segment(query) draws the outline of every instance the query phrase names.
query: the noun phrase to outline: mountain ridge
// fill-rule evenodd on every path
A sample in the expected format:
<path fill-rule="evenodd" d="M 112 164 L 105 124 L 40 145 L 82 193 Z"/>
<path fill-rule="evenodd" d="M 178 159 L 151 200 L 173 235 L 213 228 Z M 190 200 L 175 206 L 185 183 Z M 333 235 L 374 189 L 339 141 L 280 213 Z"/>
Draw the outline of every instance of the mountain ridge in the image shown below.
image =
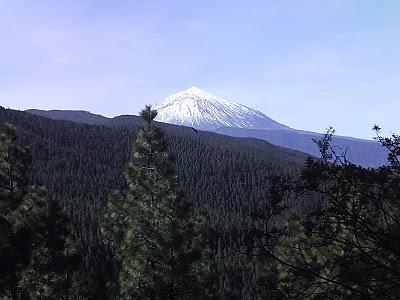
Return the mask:
<path fill-rule="evenodd" d="M 233 137 L 239 137 L 259 139 L 284 148 L 300 151 L 315 156 L 319 156 L 319 150 L 314 141 L 322 138 L 323 133 L 318 133 L 294 129 L 273 120 L 264 114 L 240 104 L 215 96 L 196 87 L 192 87 L 184 91 L 176 93 L 166 98 L 153 108 L 159 111 L 156 120 L 162 124 L 171 124 L 190 127 Z M 367 167 L 377 167 L 387 164 L 387 152 L 376 141 L 359 139 L 351 137 L 334 136 L 332 144 L 340 152 L 346 152 L 346 157 L 352 162 Z M 59 120 L 66 120 L 90 124 L 96 124 L 108 126 L 139 126 L 140 117 L 132 115 L 126 115 L 109 118 L 84 111 L 66 111 L 54 110 L 50 111 L 28 110 L 30 113 Z"/>
<path fill-rule="evenodd" d="M 254 139 L 253 143 L 257 140 L 270 143 L 277 146 L 302 152 L 314 156 L 319 156 L 319 149 L 313 141 L 313 139 L 320 139 L 323 134 L 298 131 L 282 130 L 263 130 L 236 128 L 221 127 L 213 132 L 217 133 L 220 139 L 224 136 L 243 138 L 250 138 Z M 368 140 L 356 139 L 347 137 L 335 136 L 333 141 L 335 145 L 347 151 L 348 158 L 354 163 L 367 167 L 378 167 L 387 163 L 387 153 L 377 142 Z M 137 127 L 141 121 L 140 117 L 133 115 L 123 115 L 112 118 L 103 117 L 99 118 L 94 115 L 90 116 L 86 121 L 81 119 L 77 120 L 76 115 L 76 111 L 50 111 L 28 110 L 29 113 L 56 120 L 63 120 L 94 125 L 101 125 L 111 127 Z M 188 127 L 164 123 L 159 123 L 164 129 L 170 126 L 174 126 L 182 131 L 194 132 Z M 202 136 L 208 132 L 199 131 Z M 87 112 L 83 115 L 88 116 Z"/>

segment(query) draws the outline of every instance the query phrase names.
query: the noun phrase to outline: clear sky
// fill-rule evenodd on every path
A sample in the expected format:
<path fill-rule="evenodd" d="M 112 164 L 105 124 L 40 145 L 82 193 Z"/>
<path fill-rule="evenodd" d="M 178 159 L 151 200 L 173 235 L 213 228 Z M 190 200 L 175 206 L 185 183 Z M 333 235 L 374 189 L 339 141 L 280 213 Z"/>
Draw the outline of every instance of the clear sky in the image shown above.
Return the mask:
<path fill-rule="evenodd" d="M 259 110 L 278 121 L 298 129 L 322 131 L 332 124 L 339 134 L 367 138 L 372 136 L 371 128 L 374 123 L 380 124 L 387 133 L 400 131 L 400 0 L 342 0 L 301 0 L 226 1 L 212 0 L 193 1 L 109 0 L 0 0 L 0 105 L 16 109 L 81 109 L 109 116 L 124 114 L 136 114 L 146 103 L 155 104 L 170 94 L 195 85 L 209 92 Z"/>

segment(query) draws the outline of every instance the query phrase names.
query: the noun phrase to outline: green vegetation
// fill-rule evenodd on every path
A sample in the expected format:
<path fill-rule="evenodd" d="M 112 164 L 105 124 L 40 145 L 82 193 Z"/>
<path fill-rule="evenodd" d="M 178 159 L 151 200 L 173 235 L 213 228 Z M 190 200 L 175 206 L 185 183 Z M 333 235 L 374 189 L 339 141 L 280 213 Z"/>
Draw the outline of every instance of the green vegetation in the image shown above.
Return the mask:
<path fill-rule="evenodd" d="M 172 167 L 178 177 L 179 187 L 192 207 L 191 211 L 198 217 L 204 208 L 208 209 L 216 233 L 208 244 L 212 252 L 205 255 L 212 258 L 204 268 L 211 271 L 205 280 L 217 288 L 219 294 L 227 298 L 240 299 L 249 295 L 262 298 L 265 289 L 264 282 L 258 280 L 257 259 L 246 255 L 237 255 L 236 249 L 240 248 L 241 237 L 254 222 L 253 218 L 268 204 L 270 184 L 269 177 L 282 174 L 298 176 L 307 156 L 299 152 L 284 149 L 259 140 L 235 138 L 204 132 L 197 134 L 189 128 L 174 126 L 160 125 L 168 145 L 168 151 L 173 159 Z M 55 121 L 12 110 L 0 109 L 0 119 L 12 124 L 17 128 L 20 144 L 29 145 L 33 160 L 29 175 L 30 183 L 39 186 L 46 186 L 49 193 L 49 198 L 56 199 L 71 219 L 72 233 L 77 249 L 82 256 L 82 263 L 80 271 L 80 287 L 84 289 L 85 297 L 93 299 L 102 299 L 115 296 L 113 287 L 108 286 L 117 281 L 118 267 L 108 246 L 104 244 L 100 229 L 104 221 L 105 210 L 109 196 L 115 190 L 128 191 L 124 173 L 131 157 L 133 143 L 136 138 L 139 123 L 120 119 L 117 127 L 93 126 L 64 121 Z"/>
<path fill-rule="evenodd" d="M 140 113 L 145 122 L 140 126 L 137 138 L 133 145 L 133 151 L 131 160 L 126 171 L 126 177 L 128 189 L 124 198 L 116 194 L 109 200 L 104 229 L 105 242 L 110 245 L 113 250 L 118 266 L 118 285 L 119 297 L 123 299 L 204 299 L 206 289 L 201 286 L 201 277 L 202 241 L 207 238 L 199 234 L 205 231 L 198 231 L 189 211 L 190 207 L 177 190 L 177 181 L 173 173 L 169 156 L 166 150 L 166 143 L 160 130 L 154 125 L 153 120 L 157 114 L 150 106 Z"/>
<path fill-rule="evenodd" d="M 296 297 L 302 299 L 397 299 L 400 294 L 399 270 L 400 209 L 398 201 L 400 194 L 400 139 L 397 135 L 387 138 L 376 137 L 389 151 L 390 165 L 377 169 L 366 169 L 351 164 L 331 146 L 331 131 L 319 143 L 323 159 L 316 159 L 257 140 L 232 138 L 204 132 L 197 133 L 185 127 L 159 125 L 153 122 L 156 113 L 148 107 L 142 112 L 143 124 L 119 120 L 118 127 L 95 126 L 63 121 L 56 121 L 0 108 L 0 119 L 13 125 L 15 130 L 6 124 L 2 127 L 0 143 L 0 203 L 1 207 L 0 240 L 0 299 L 283 299 Z"/>
<path fill-rule="evenodd" d="M 390 165 L 376 169 L 365 169 L 348 162 L 344 154 L 338 153 L 336 148 L 330 145 L 333 132 L 331 129 L 324 138 L 318 142 L 322 159 L 309 158 L 300 179 L 284 186 L 275 203 L 276 210 L 271 216 L 285 220 L 278 232 L 276 226 L 270 226 L 268 231 L 258 233 L 257 245 L 262 256 L 269 258 L 275 263 L 277 275 L 277 283 L 285 298 L 318 299 L 398 299 L 400 294 L 400 279 L 399 275 L 400 259 L 399 245 L 400 237 L 400 164 L 398 158 L 400 151 L 400 136 L 394 135 L 390 138 L 382 138 L 379 134 L 379 128 L 375 127 L 377 138 L 389 152 Z M 319 202 L 319 207 L 304 216 L 294 213 L 287 208 L 283 208 L 282 204 L 289 195 L 299 197 L 306 195 L 310 202 Z"/>
<path fill-rule="evenodd" d="M 27 171 L 30 163 L 30 159 L 28 150 L 19 146 L 14 129 L 6 124 L 0 136 L 0 207 L 1 211 L 0 220 L 0 294 L 2 298 L 19 299 L 68 299 L 72 294 L 71 288 L 73 276 L 73 271 L 79 266 L 79 257 L 75 254 L 69 241 L 69 231 L 67 227 L 68 221 L 56 202 L 47 200 L 46 191 L 28 185 Z"/>

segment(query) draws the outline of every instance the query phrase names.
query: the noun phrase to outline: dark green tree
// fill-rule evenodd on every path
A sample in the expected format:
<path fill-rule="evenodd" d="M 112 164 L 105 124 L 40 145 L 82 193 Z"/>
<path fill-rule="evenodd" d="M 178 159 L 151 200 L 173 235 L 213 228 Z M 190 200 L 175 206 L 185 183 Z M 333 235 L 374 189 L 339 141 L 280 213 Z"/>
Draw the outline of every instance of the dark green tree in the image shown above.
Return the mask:
<path fill-rule="evenodd" d="M 140 114 L 144 121 L 140 128 L 134 145 L 131 159 L 126 171 L 126 178 L 128 189 L 125 196 L 116 194 L 109 201 L 106 216 L 106 224 L 103 228 L 104 238 L 113 249 L 118 263 L 118 275 L 119 297 L 123 299 L 192 299 L 202 297 L 204 290 L 199 279 L 201 266 L 201 240 L 196 229 L 202 226 L 191 215 L 190 207 L 178 190 L 177 179 L 173 172 L 170 156 L 167 151 L 167 144 L 162 133 L 153 121 L 158 113 L 147 106 Z"/>
<path fill-rule="evenodd" d="M 202 263 L 210 270 L 219 283 L 218 287 L 221 297 L 225 299 L 268 299 L 260 289 L 271 289 L 268 281 L 258 277 L 263 266 L 258 260 L 246 255 L 238 255 L 236 250 L 243 234 L 254 225 L 262 227 L 262 223 L 257 218 L 269 201 L 268 190 L 270 184 L 268 178 L 275 175 L 297 176 L 304 164 L 306 155 L 277 147 L 259 140 L 228 137 L 208 132 L 195 132 L 190 128 L 159 123 L 158 125 L 162 130 L 168 143 L 168 151 L 174 158 L 173 167 L 188 201 L 193 205 L 195 213 L 205 205 L 212 213 L 211 219 L 220 233 L 213 242 L 207 244 L 211 251 Z M 112 271 L 113 255 L 103 247 L 99 226 L 103 221 L 104 211 L 107 201 L 107 197 L 113 189 L 125 190 L 124 171 L 131 157 L 132 147 L 141 118 L 133 116 L 110 119 L 105 126 L 90 125 L 38 117 L 28 113 L 0 108 L 0 119 L 10 123 L 18 129 L 18 139 L 21 144 L 28 145 L 32 156 L 32 162 L 29 173 L 29 182 L 38 186 L 44 185 L 48 191 L 48 198 L 57 200 L 71 218 L 72 231 L 78 248 L 83 256 L 79 284 L 86 289 L 85 295 L 79 298 L 100 299 L 115 299 L 104 291 L 106 285 L 113 286 L 116 281 Z M 301 204 L 303 210 L 310 209 L 305 205 Z"/>
<path fill-rule="evenodd" d="M 32 194 L 28 187 L 27 172 L 30 158 L 27 150 L 17 145 L 17 136 L 15 131 L 10 125 L 3 125 L 0 132 L 0 294 L 8 296 L 13 299 L 19 298 L 18 281 L 18 274 L 22 267 L 28 263 L 31 252 L 31 244 L 33 239 L 30 228 L 26 226 L 19 217 L 22 206 L 25 198 L 31 198 Z"/>
<path fill-rule="evenodd" d="M 0 136 L 0 268 L 0 294 L 11 299 L 52 299 L 56 298 L 61 299 L 67 298 L 71 280 L 69 276 L 72 269 L 78 265 L 79 261 L 78 257 L 69 250 L 68 240 L 69 236 L 68 222 L 64 214 L 55 202 L 48 202 L 45 190 L 29 186 L 27 177 L 30 161 L 30 156 L 28 150 L 18 145 L 15 129 L 8 125 L 3 126 Z"/>
<path fill-rule="evenodd" d="M 22 218 L 26 224 L 34 228 L 35 239 L 32 248 L 31 255 L 28 264 L 21 271 L 19 275 L 20 279 L 19 286 L 29 298 L 52 299 L 68 299 L 78 296 L 80 291 L 78 273 L 77 273 L 81 259 L 79 254 L 71 240 L 69 219 L 59 206 L 57 202 L 53 201 L 48 201 L 45 209 L 41 209 L 33 214 L 34 218 L 27 215 Z M 36 207 L 32 207 L 23 213 L 31 215 Z M 40 195 L 41 199 L 46 199 L 46 194 Z"/>
<path fill-rule="evenodd" d="M 400 173 L 399 155 L 400 151 L 400 136 L 394 135 L 390 138 L 382 138 L 379 134 L 379 128 L 375 127 L 380 143 L 388 149 L 390 165 L 374 169 L 366 169 L 349 162 L 344 154 L 330 144 L 333 131 L 329 131 L 325 138 L 318 142 L 322 155 L 321 159 L 309 158 L 300 180 L 290 185 L 281 195 L 294 195 L 299 199 L 306 197 L 310 201 L 319 202 L 319 207 L 304 217 L 293 212 L 289 213 L 286 223 L 279 231 L 270 231 L 266 234 L 259 234 L 258 244 L 265 256 L 275 260 L 278 284 L 283 294 L 289 298 L 314 299 L 398 299 L 400 295 Z"/>

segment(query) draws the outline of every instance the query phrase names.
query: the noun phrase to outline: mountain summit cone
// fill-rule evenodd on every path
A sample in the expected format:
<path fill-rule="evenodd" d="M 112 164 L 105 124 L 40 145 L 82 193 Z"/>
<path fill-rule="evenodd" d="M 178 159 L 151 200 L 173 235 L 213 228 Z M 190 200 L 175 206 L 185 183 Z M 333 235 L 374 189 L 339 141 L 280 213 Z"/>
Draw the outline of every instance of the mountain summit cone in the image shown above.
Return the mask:
<path fill-rule="evenodd" d="M 291 130 L 290 128 L 273 120 L 264 114 L 258 111 L 245 106 L 222 98 L 211 94 L 194 86 L 188 89 L 171 95 L 154 107 L 158 112 L 157 121 L 179 125 L 189 126 L 203 130 L 214 131 L 224 127 L 254 129 L 277 130 Z"/>

